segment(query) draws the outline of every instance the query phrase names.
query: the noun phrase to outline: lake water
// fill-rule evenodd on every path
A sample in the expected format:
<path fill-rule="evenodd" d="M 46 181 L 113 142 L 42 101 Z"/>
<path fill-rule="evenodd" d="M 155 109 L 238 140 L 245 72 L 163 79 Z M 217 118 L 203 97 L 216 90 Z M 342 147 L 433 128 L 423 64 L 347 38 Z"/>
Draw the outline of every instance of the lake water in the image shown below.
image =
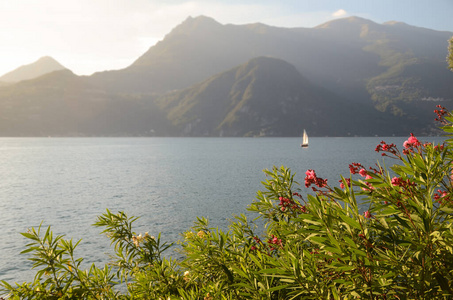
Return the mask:
<path fill-rule="evenodd" d="M 261 170 L 283 165 L 291 168 L 296 174 L 296 180 L 303 184 L 306 169 L 314 169 L 320 177 L 327 178 L 330 185 L 338 186 L 339 174 L 349 175 L 348 163 L 359 162 L 367 166 L 373 165 L 382 157 L 373 150 L 381 140 L 401 146 L 408 137 L 371 137 L 367 138 L 310 138 L 310 148 L 301 149 L 299 138 L 0 138 L 0 280 L 11 282 L 32 281 L 34 276 L 27 254 L 19 255 L 28 241 L 19 234 L 32 227 L 51 225 L 55 234 L 65 234 L 66 238 L 83 239 L 76 251 L 76 256 L 85 258 L 87 263 L 103 264 L 108 261 L 109 240 L 100 234 L 101 229 L 91 226 L 107 207 L 113 212 L 124 211 L 129 215 L 140 216 L 134 231 L 156 235 L 161 231 L 163 240 L 175 241 L 180 238 L 180 233 L 190 228 L 197 216 L 207 217 L 213 226 L 226 227 L 231 215 L 244 212 L 262 186 L 260 182 L 266 179 Z M 443 138 L 430 137 L 421 139 L 428 142 L 439 142 Z"/>

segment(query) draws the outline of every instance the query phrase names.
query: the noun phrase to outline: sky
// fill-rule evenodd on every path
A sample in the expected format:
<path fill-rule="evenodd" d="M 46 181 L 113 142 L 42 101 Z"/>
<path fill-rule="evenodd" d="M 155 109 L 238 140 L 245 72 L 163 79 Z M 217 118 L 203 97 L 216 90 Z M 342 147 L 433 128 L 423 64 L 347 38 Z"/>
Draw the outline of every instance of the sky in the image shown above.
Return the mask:
<path fill-rule="evenodd" d="M 301 27 L 311 28 L 334 19 L 355 16 L 366 18 L 378 23 L 397 21 L 420 27 L 453 32 L 453 0 L 273 0 L 196 0 L 190 1 L 178 0 L 15 0 L 0 0 L 0 76 L 22 65 L 29 64 L 44 56 L 50 56 L 78 75 L 89 75 L 95 72 L 125 68 L 133 62 L 189 16 L 195 17 L 201 15 L 208 16 L 223 24 L 246 24 L 259 22 L 269 25 L 288 28 Z"/>

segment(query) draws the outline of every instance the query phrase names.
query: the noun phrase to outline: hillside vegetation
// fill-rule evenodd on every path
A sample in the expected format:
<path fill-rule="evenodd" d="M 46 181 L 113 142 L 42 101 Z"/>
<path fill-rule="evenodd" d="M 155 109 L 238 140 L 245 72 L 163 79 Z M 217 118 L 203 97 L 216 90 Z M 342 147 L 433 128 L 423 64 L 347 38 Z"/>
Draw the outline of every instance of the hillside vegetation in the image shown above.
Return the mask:
<path fill-rule="evenodd" d="M 434 102 L 448 107 L 453 101 L 453 73 L 447 70 L 445 63 L 447 41 L 453 33 L 420 28 L 397 22 L 379 23 L 356 17 L 335 20 L 312 28 L 278 28 L 259 23 L 244 25 L 221 24 L 208 17 L 200 16 L 195 18 L 189 17 L 125 69 L 95 73 L 91 76 L 76 76 L 66 69 L 23 81 L 0 83 L 0 136 L 254 136 L 299 136 L 304 127 L 313 136 L 346 136 L 405 135 L 410 130 L 418 134 L 427 135 L 439 133 L 429 114 Z M 39 61 L 27 68 L 36 69 Z M 11 73 L 18 73 L 22 67 Z"/>

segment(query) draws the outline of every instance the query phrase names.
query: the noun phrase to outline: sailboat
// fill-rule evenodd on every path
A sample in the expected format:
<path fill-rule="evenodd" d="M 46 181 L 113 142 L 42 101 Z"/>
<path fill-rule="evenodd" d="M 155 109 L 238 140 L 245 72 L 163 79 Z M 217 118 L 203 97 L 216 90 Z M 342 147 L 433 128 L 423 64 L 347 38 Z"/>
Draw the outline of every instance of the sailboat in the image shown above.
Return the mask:
<path fill-rule="evenodd" d="M 303 135 L 303 140 L 301 146 L 302 147 L 308 147 L 308 136 L 304 128 Z"/>

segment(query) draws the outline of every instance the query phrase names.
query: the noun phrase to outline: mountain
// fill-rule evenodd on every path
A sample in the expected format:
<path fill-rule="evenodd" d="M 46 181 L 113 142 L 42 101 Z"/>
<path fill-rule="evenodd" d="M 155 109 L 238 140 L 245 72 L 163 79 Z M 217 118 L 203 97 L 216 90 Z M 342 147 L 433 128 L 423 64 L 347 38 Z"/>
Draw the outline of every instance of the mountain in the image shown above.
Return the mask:
<path fill-rule="evenodd" d="M 347 136 L 352 134 L 370 135 L 370 128 L 361 128 L 358 124 L 367 122 L 370 118 L 375 118 L 379 115 L 372 108 L 362 104 L 352 103 L 334 94 L 327 90 L 314 85 L 301 75 L 294 66 L 283 60 L 269 57 L 258 57 L 232 69 L 216 75 L 198 84 L 186 89 L 170 93 L 158 99 L 157 103 L 167 114 L 169 120 L 177 127 L 177 131 L 188 136 L 300 136 L 302 129 L 306 129 L 313 135 L 322 135 Z M 386 118 L 385 125 L 381 120 L 376 120 L 376 124 L 373 128 L 373 134 L 381 134 L 396 124 L 396 119 Z M 400 133 L 397 127 L 393 129 L 393 133 Z"/>
<path fill-rule="evenodd" d="M 54 59 L 48 56 L 44 56 L 46 57 L 42 57 L 35 62 L 27 65 L 24 65 L 12 71 L 7 73 L 0 77 L 0 82 L 8 83 L 12 83 L 35 78 L 51 72 L 66 69 L 66 68 L 59 63 Z"/>
<path fill-rule="evenodd" d="M 17 83 L 0 84 L 0 135 L 109 135 L 244 136 L 266 135 L 275 136 L 300 135 L 301 129 L 306 128 L 311 136 L 358 135 L 406 135 L 410 132 L 427 135 L 436 133 L 432 112 L 436 104 L 453 107 L 453 73 L 446 69 L 447 41 L 453 33 L 430 30 L 392 21 L 382 24 L 356 17 L 339 19 L 322 24 L 314 28 L 279 28 L 259 23 L 244 25 L 221 24 L 209 17 L 201 16 L 195 18 L 189 17 L 130 65 L 122 70 L 99 72 L 89 76 L 77 76 L 66 70 L 49 73 L 43 76 Z"/>
<path fill-rule="evenodd" d="M 453 100 L 453 73 L 447 70 L 445 60 L 447 53 L 447 41 L 453 32 L 443 32 L 411 26 L 400 22 L 389 22 L 380 24 L 358 17 L 352 17 L 331 21 L 313 28 L 278 28 L 258 23 L 246 25 L 223 25 L 208 17 L 201 16 L 194 18 L 190 17 L 174 29 L 161 41 L 147 51 L 130 66 L 122 70 L 104 72 L 93 75 L 93 81 L 109 90 L 132 93 L 161 93 L 190 86 L 209 77 L 259 56 L 270 56 L 282 59 L 292 64 L 312 82 L 354 102 L 370 102 L 377 110 L 406 118 L 422 118 L 426 122 L 425 108 L 433 103 L 422 103 L 429 99 L 438 99 L 447 103 Z"/>
<path fill-rule="evenodd" d="M 447 40 L 453 33 L 449 32 L 440 32 L 396 23 L 378 24 L 362 18 L 353 17 L 331 21 L 314 28 L 278 28 L 262 24 L 236 25 L 223 25 L 208 17 L 201 16 L 194 18 L 190 17 L 174 29 L 161 41 L 147 51 L 130 66 L 122 70 L 104 72 L 96 74 L 92 77 L 109 88 L 125 91 L 160 92 L 187 87 L 225 70 L 259 56 L 270 56 L 280 58 L 292 64 L 313 82 L 350 98 L 371 97 L 367 88 L 368 81 L 387 73 L 394 64 L 394 60 L 402 66 L 415 62 L 424 65 L 435 63 L 445 64 Z M 453 78 L 446 69 L 442 68 L 447 77 Z M 135 77 L 134 83 L 124 79 Z"/>
<path fill-rule="evenodd" d="M 67 69 L 53 72 L 32 80 L 22 81 L 16 84 L 0 88 L 0 136 L 135 136 L 172 135 L 171 126 L 165 118 L 150 100 L 135 96 L 111 94 L 91 83 L 89 77 L 77 76 Z"/>

